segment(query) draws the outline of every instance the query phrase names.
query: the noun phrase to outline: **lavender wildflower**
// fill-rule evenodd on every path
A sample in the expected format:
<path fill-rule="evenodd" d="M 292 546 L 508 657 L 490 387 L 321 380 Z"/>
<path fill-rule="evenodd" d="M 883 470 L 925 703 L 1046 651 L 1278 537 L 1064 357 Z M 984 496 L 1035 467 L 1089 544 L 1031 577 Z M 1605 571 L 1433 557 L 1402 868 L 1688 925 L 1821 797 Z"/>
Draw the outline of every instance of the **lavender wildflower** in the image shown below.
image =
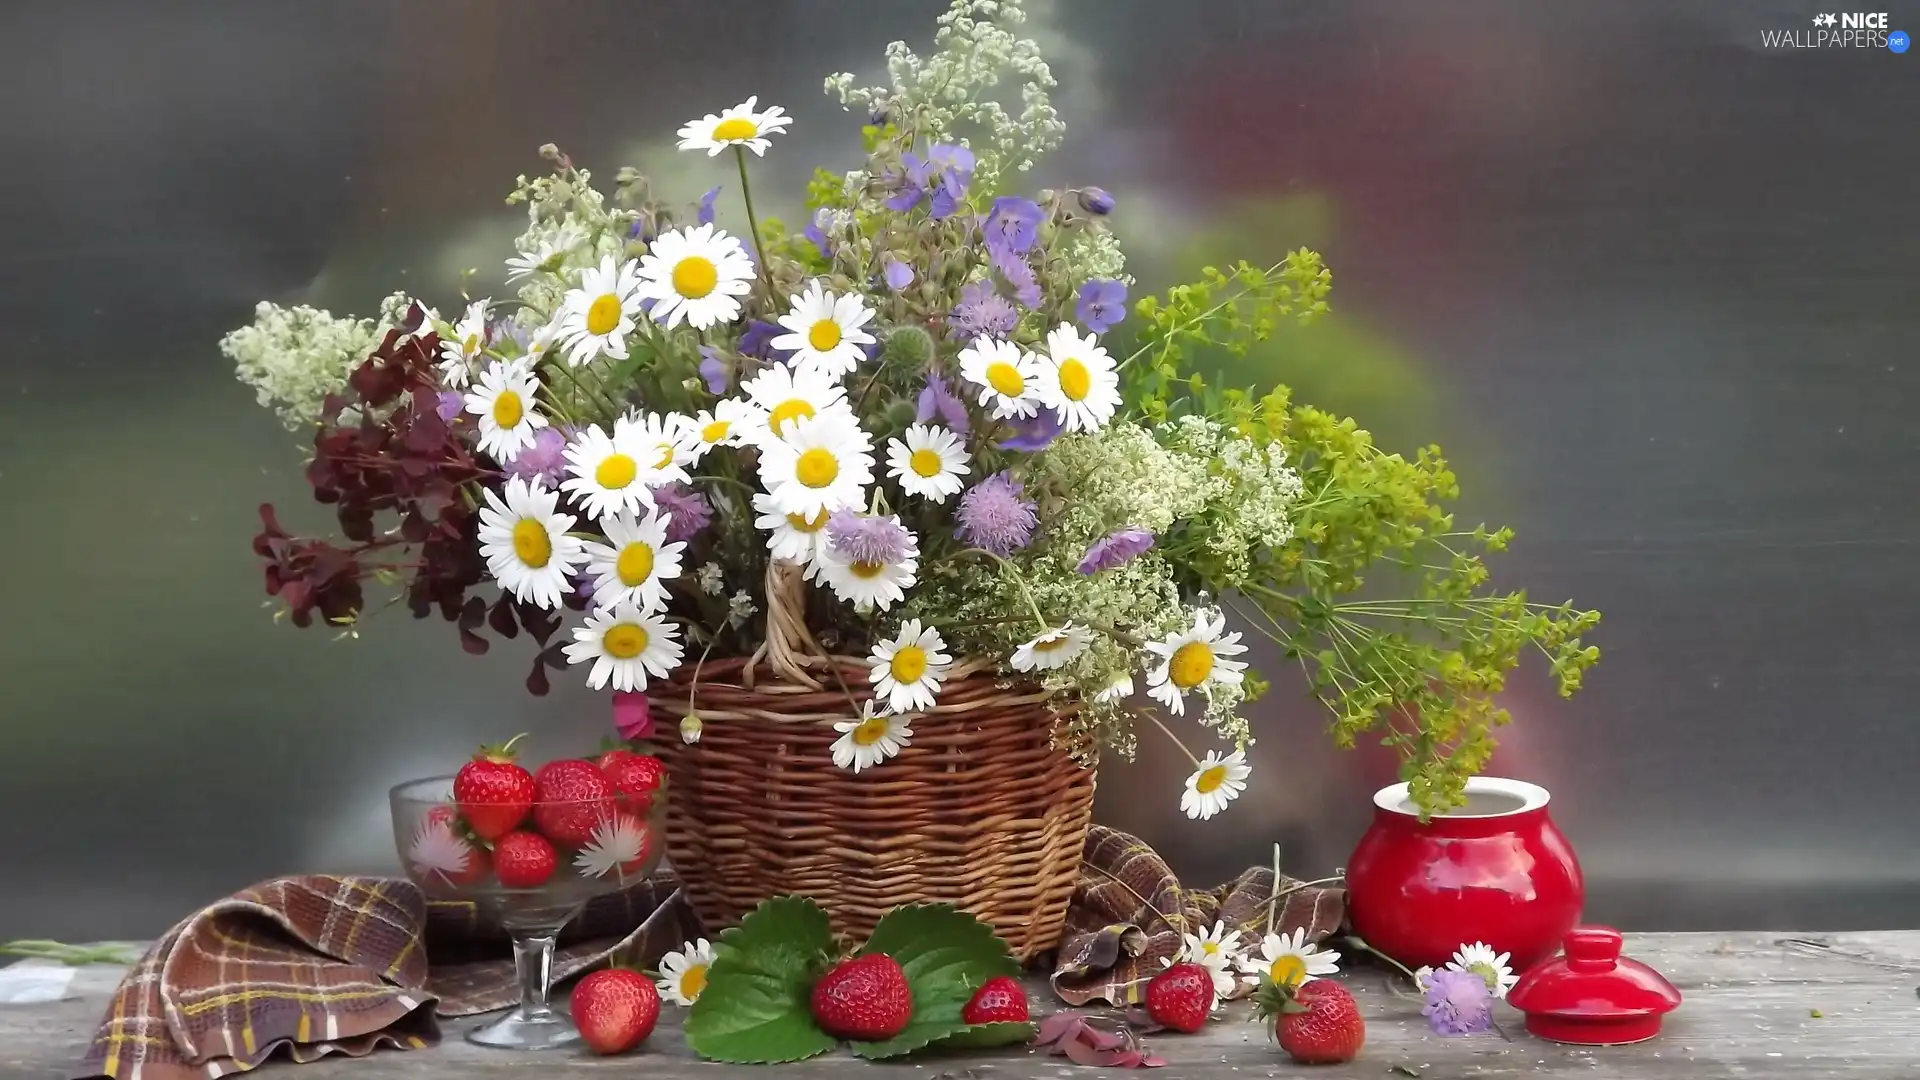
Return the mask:
<path fill-rule="evenodd" d="M 907 554 L 912 538 L 896 517 L 884 517 L 841 510 L 831 514 L 825 527 L 831 546 L 851 561 L 881 565 L 892 565 L 903 559 Z"/>
<path fill-rule="evenodd" d="M 832 220 L 832 211 L 824 207 L 816 210 L 803 230 L 803 237 L 814 243 L 822 259 L 832 259 L 832 254 L 825 228 Z"/>
<path fill-rule="evenodd" d="M 564 454 L 568 439 L 567 434 L 551 426 L 539 430 L 535 435 L 533 445 L 522 450 L 512 463 L 505 467 L 506 474 L 530 482 L 538 481 L 550 488 L 557 486 L 565 474 L 567 465 Z"/>
<path fill-rule="evenodd" d="M 1111 213 L 1115 205 L 1114 196 L 1097 186 L 1080 189 L 1078 196 L 1079 205 L 1090 214 L 1097 216 L 1104 216 Z"/>
<path fill-rule="evenodd" d="M 443 391 L 438 392 L 436 406 L 436 412 L 439 418 L 445 423 L 452 424 L 464 409 L 464 395 L 457 391 Z"/>
<path fill-rule="evenodd" d="M 731 375 L 728 367 L 719 350 L 712 346 L 702 345 L 697 348 L 702 358 L 697 369 L 709 393 L 717 395 L 724 393 L 729 386 Z"/>
<path fill-rule="evenodd" d="M 997 444 L 998 448 L 1026 452 L 1037 452 L 1049 446 L 1060 433 L 1063 427 L 1063 419 L 1058 412 L 1050 408 L 1041 407 L 1032 417 L 1012 419 L 1009 423 L 1014 433 Z"/>
<path fill-rule="evenodd" d="M 930 181 L 931 165 L 912 150 L 902 152 L 902 170 L 889 174 L 888 181 L 896 191 L 884 204 L 890 209 L 904 212 L 913 210 L 925 197 Z"/>
<path fill-rule="evenodd" d="M 1036 275 L 1022 256 L 1009 251 L 996 250 L 990 252 L 990 261 L 1007 281 L 1017 302 L 1030 309 L 1038 307 L 1042 300 L 1042 292 Z"/>
<path fill-rule="evenodd" d="M 713 517 L 713 508 L 705 495 L 680 482 L 673 482 L 652 490 L 656 505 L 662 514 L 667 515 L 665 533 L 668 543 L 689 541 L 707 528 Z"/>
<path fill-rule="evenodd" d="M 896 193 L 885 203 L 891 210 L 910 211 L 924 201 L 928 202 L 930 216 L 937 221 L 954 213 L 964 196 L 976 164 L 975 156 L 966 147 L 937 143 L 931 147 L 924 158 L 912 151 L 902 152 L 902 169 L 889 176 Z"/>
<path fill-rule="evenodd" d="M 915 278 L 914 271 L 908 263 L 889 257 L 884 262 L 884 277 L 889 288 L 896 292 L 902 291 L 912 284 Z"/>
<path fill-rule="evenodd" d="M 1094 335 L 1102 334 L 1125 318 L 1127 291 L 1126 282 L 1115 279 L 1088 280 L 1080 289 L 1076 306 L 1076 318 Z"/>
<path fill-rule="evenodd" d="M 1477 973 L 1440 969 L 1428 975 L 1423 985 L 1425 1000 L 1422 1009 L 1434 1033 L 1444 1036 L 1461 1036 L 1483 1033 L 1490 1030 L 1492 1021 L 1492 995 L 1484 979 Z"/>
<path fill-rule="evenodd" d="M 926 383 L 917 400 L 916 423 L 926 423 L 937 418 L 949 428 L 957 433 L 964 435 L 970 433 L 970 419 L 963 401 L 952 394 L 944 378 L 936 373 L 927 375 Z"/>
<path fill-rule="evenodd" d="M 956 339 L 965 342 L 981 336 L 1004 339 L 1011 334 L 1018 322 L 1018 314 L 1010 302 L 998 295 L 992 282 L 983 280 L 964 286 L 961 291 L 961 300 L 949 314 L 948 321 Z"/>
<path fill-rule="evenodd" d="M 699 200 L 697 211 L 697 223 L 701 225 L 708 225 L 713 223 L 715 215 L 715 202 L 722 190 L 721 186 L 716 185 L 705 193 Z"/>
<path fill-rule="evenodd" d="M 1044 217 L 1044 211 L 1033 201 L 1019 196 L 1001 196 L 995 200 L 983 224 L 984 241 L 989 251 L 1023 254 L 1032 248 L 1037 238 L 1038 228 Z"/>
<path fill-rule="evenodd" d="M 775 323 L 757 319 L 750 319 L 737 344 L 738 351 L 743 355 L 766 360 L 783 359 L 787 355 L 784 350 L 775 350 L 771 345 L 772 339 L 785 333 L 784 329 Z"/>
<path fill-rule="evenodd" d="M 1025 498 L 1023 488 L 1008 472 L 1002 471 L 980 482 L 963 494 L 956 510 L 956 539 L 1004 558 L 1028 544 L 1037 525 L 1036 504 Z"/>
<path fill-rule="evenodd" d="M 1076 569 L 1081 575 L 1090 575 L 1122 565 L 1153 547 L 1156 539 L 1151 531 L 1135 527 L 1128 527 L 1116 531 L 1090 545 Z"/>

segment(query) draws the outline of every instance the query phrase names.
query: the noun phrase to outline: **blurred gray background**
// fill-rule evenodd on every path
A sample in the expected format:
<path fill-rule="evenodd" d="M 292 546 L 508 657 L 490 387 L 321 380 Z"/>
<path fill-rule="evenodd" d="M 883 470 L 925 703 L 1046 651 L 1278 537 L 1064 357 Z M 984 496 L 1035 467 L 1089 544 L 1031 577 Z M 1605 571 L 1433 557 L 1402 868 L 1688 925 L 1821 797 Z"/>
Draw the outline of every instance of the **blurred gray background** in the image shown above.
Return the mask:
<path fill-rule="evenodd" d="M 1920 59 L 1879 50 L 1763 51 L 1761 30 L 1805 27 L 1815 8 L 1789 3 L 1033 0 L 1033 31 L 1051 50 L 1070 141 L 1031 181 L 1107 186 L 1142 285 L 1164 286 L 1211 262 L 1317 245 L 1335 269 L 1337 317 L 1249 359 L 1248 372 L 1359 418 L 1393 448 L 1445 445 L 1463 479 L 1462 519 L 1511 523 L 1520 536 L 1498 579 L 1604 610 L 1603 661 L 1571 703 L 1532 670 L 1507 695 L 1515 717 L 1495 770 L 1542 782 L 1590 874 L 1590 916 L 1639 929 L 1920 925 L 1920 836 L 1912 826 L 1920 582 L 1915 551 L 1920 236 L 1912 200 Z M 316 528 L 296 448 L 215 351 L 263 297 L 365 313 L 396 286 L 451 305 L 462 267 L 496 271 L 519 220 L 500 200 L 550 140 L 605 177 L 633 162 L 688 200 L 727 176 L 719 163 L 670 151 L 678 124 L 754 93 L 798 116 L 763 166 L 760 198 L 791 221 L 810 168 L 856 161 L 859 123 L 820 94 L 825 72 L 876 74 L 886 41 L 928 46 L 940 1 L 58 3 L 10 1 L 0 12 L 0 107 L 7 136 L 0 375 L 0 938 L 151 936 L 197 904 L 279 871 L 393 868 L 383 791 L 395 781 L 453 766 L 476 741 L 530 729 L 537 756 L 581 751 L 607 730 L 604 700 L 579 689 L 529 699 L 518 650 L 466 657 L 447 624 L 386 617 L 353 642 L 271 624 L 248 545 L 261 500 Z M 1259 709 L 1254 792 L 1211 825 L 1178 815 L 1179 764 L 1168 754 L 1102 769 L 1102 817 L 1159 843 L 1194 885 L 1227 876 L 1280 843 L 1303 875 L 1342 865 L 1393 765 L 1374 750 L 1332 752 L 1313 708 L 1284 683 Z"/>

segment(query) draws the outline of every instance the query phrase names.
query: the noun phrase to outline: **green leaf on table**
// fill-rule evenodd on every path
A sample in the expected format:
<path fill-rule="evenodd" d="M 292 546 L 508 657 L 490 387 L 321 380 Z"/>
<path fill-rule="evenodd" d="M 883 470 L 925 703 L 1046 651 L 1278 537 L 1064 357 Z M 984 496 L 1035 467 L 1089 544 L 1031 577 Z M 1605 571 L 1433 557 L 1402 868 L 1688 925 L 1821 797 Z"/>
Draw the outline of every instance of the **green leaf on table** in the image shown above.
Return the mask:
<path fill-rule="evenodd" d="M 1032 1041 L 1037 1032 L 1037 1025 L 1027 1022 L 996 1022 L 970 1025 L 932 1044 L 938 1049 L 979 1049 L 1024 1044 Z"/>
<path fill-rule="evenodd" d="M 779 897 L 766 901 L 720 937 L 706 987 L 690 1011 L 684 1028 L 689 1046 L 704 1059 L 737 1063 L 772 1063 L 802 1060 L 832 1050 L 838 1042 L 819 1028 L 812 1018 L 809 999 L 812 984 L 832 954 L 832 936 L 827 914 L 812 901 L 794 897 Z"/>
<path fill-rule="evenodd" d="M 858 954 L 886 953 L 903 967 L 913 998 L 913 1013 L 907 1028 L 890 1040 L 851 1043 L 854 1054 L 867 1058 L 884 1058 L 902 1055 L 978 1027 L 999 1027 L 1004 1025 L 968 1025 L 960 1016 L 975 991 L 988 980 L 999 975 L 1017 976 L 1019 968 L 1005 945 L 985 923 L 948 905 L 918 905 L 896 908 L 882 919 Z"/>

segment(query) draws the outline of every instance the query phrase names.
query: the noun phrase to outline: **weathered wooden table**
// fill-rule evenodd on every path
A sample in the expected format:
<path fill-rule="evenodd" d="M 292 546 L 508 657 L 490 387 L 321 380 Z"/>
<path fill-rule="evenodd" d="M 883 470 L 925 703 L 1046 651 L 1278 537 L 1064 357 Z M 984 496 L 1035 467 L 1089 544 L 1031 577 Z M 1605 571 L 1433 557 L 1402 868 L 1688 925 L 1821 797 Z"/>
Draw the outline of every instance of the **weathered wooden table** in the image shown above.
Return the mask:
<path fill-rule="evenodd" d="M 1414 1004 L 1389 994 L 1379 972 L 1363 970 L 1348 977 L 1369 1023 L 1366 1050 L 1347 1066 L 1307 1068 L 1289 1063 L 1238 1003 L 1200 1035 L 1155 1035 L 1148 1044 L 1170 1063 L 1158 1075 L 1193 1080 L 1295 1076 L 1380 1079 L 1415 1074 L 1425 1078 L 1578 1076 L 1690 1080 L 1832 1077 L 1920 1079 L 1920 931 L 1824 935 L 1775 933 L 1646 934 L 1628 937 L 1628 953 L 1666 973 L 1687 998 L 1658 1040 L 1623 1048 L 1575 1048 L 1546 1043 L 1526 1035 L 1520 1016 L 1503 1005 L 1498 1018 L 1506 1034 L 1449 1039 L 1432 1036 Z M 870 1068 L 905 1077 L 947 1080 L 1021 1080 L 1110 1077 L 1125 1071 L 1088 1069 L 1022 1049 L 956 1058 L 925 1058 L 871 1066 L 838 1055 L 782 1067 L 719 1066 L 693 1060 L 679 1035 L 680 1010 L 669 1008 L 645 1053 L 602 1060 L 581 1054 L 525 1054 L 480 1050 L 459 1038 L 470 1022 L 449 1024 L 444 1044 L 424 1051 L 384 1051 L 360 1060 L 334 1056 L 306 1066 L 271 1062 L 260 1075 L 312 1080 L 521 1080 L 558 1075 L 640 1073 L 663 1078 L 791 1077 L 795 1080 L 827 1080 Z M 69 999 L 49 1004 L 0 1006 L 0 1079 L 56 1080 L 69 1074 L 101 1013 L 118 972 L 97 968 L 82 972 Z M 1034 1001 L 1052 1002 L 1037 985 Z"/>

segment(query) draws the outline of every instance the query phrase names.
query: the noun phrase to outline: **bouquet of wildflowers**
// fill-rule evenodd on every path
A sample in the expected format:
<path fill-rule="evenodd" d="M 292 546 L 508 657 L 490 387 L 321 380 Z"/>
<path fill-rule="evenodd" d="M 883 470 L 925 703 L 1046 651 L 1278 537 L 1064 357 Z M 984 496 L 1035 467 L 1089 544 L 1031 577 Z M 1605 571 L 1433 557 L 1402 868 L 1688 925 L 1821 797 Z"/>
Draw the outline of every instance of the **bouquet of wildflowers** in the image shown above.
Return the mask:
<path fill-rule="evenodd" d="M 869 659 L 873 697 L 834 750 L 844 768 L 875 767 L 911 737 L 905 718 L 934 704 L 957 668 L 987 666 L 1082 702 L 1062 736 L 1132 752 L 1137 730 L 1210 729 L 1218 746 L 1198 755 L 1181 804 L 1192 817 L 1212 817 L 1246 786 L 1247 704 L 1267 687 L 1247 663 L 1249 633 L 1271 638 L 1327 708 L 1340 743 L 1372 728 L 1400 750 L 1422 805 L 1444 807 L 1486 758 L 1503 715 L 1489 700 L 1525 650 L 1540 649 L 1569 694 L 1598 653 L 1579 639 L 1599 616 L 1489 589 L 1479 553 L 1504 546 L 1505 530 L 1456 530 L 1441 505 L 1456 489 L 1436 449 L 1410 459 L 1381 452 L 1353 422 L 1289 402 L 1287 391 L 1216 389 L 1195 366 L 1213 349 L 1242 350 L 1280 321 L 1324 314 L 1331 276 L 1312 251 L 1294 251 L 1267 268 L 1243 264 L 1136 303 L 1110 221 L 1125 208 L 1102 189 L 1026 190 L 1020 175 L 1063 134 L 1047 95 L 1053 80 L 1009 0 L 956 0 L 927 59 L 896 43 L 889 52 L 890 85 L 860 90 L 843 74 L 826 87 L 863 117 L 868 159 L 849 174 L 816 173 L 798 233 L 755 211 L 753 167 L 789 133 L 790 117 L 753 99 L 681 126 L 678 147 L 713 161 L 715 186 L 691 204 L 667 202 L 637 170 L 621 169 L 610 192 L 550 146 L 551 174 L 518 182 L 528 226 L 505 265 L 511 296 L 468 299 L 455 311 L 396 295 L 372 321 L 262 304 L 259 321 L 224 342 L 246 380 L 295 427 L 316 432 L 308 475 L 319 501 L 337 506 L 342 542 L 290 537 L 263 507 L 267 585 L 301 626 L 319 618 L 350 633 L 367 607 L 366 582 L 390 583 L 417 616 L 442 613 L 474 653 L 525 631 L 537 645 L 528 687 L 544 693 L 549 670 L 628 692 L 708 656 L 751 655 L 767 640 L 768 580 L 799 579 L 806 626 L 827 652 Z M 747 236 L 716 226 L 715 207 L 738 198 Z"/>

